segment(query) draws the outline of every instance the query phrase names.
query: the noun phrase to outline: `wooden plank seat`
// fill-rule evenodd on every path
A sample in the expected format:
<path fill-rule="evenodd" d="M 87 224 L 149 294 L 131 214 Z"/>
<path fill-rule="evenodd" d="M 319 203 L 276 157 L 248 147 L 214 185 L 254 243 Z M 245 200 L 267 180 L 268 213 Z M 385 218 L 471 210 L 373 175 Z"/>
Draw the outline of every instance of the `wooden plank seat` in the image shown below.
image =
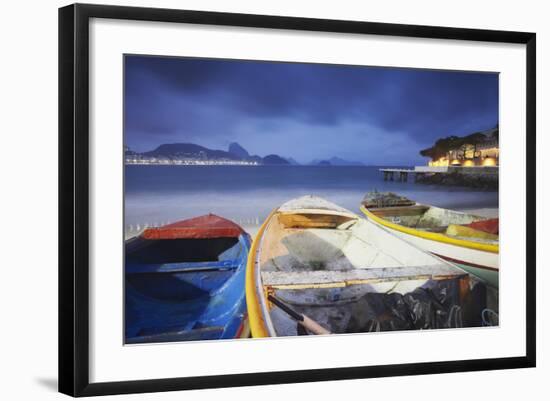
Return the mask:
<path fill-rule="evenodd" d="M 237 269 L 242 261 L 235 259 L 230 259 L 219 261 L 197 262 L 172 263 L 158 264 L 137 264 L 133 263 L 126 266 L 126 274 L 152 273 L 182 273 L 189 272 L 208 271 L 231 270 Z"/>
<path fill-rule="evenodd" d="M 300 271 L 263 271 L 261 274 L 263 284 L 275 288 L 302 288 L 339 287 L 389 281 L 396 281 L 430 279 L 438 280 L 461 277 L 466 275 L 467 273 L 452 266 L 441 264 L 442 265 L 424 266 L 417 266 L 356 269 L 342 271 L 336 270 Z"/>

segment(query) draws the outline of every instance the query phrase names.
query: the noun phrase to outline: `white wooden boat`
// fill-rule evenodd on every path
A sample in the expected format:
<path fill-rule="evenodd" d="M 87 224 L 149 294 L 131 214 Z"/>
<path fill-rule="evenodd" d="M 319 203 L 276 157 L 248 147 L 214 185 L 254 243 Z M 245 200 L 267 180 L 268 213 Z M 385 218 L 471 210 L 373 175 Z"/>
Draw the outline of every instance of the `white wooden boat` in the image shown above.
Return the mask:
<path fill-rule="evenodd" d="M 263 224 L 252 244 L 247 267 L 246 290 L 248 312 L 252 335 L 258 337 L 300 335 L 300 326 L 292 316 L 269 301 L 275 299 L 318 324 L 328 332 L 339 333 L 379 330 L 390 330 L 388 322 L 376 315 L 364 301 L 369 294 L 380 294 L 379 302 L 407 301 L 403 295 L 414 298 L 410 293 L 439 294 L 442 306 L 447 301 L 446 314 L 454 307 L 460 309 L 465 301 L 475 299 L 472 291 L 477 285 L 485 286 L 461 269 L 412 245 L 383 228 L 349 211 L 318 197 L 306 196 L 289 201 L 273 211 Z M 478 319 L 481 309 L 485 307 L 484 293 L 476 290 L 480 298 L 474 306 L 473 320 Z M 432 321 L 419 328 L 457 327 L 450 323 Z"/>
<path fill-rule="evenodd" d="M 412 202 L 408 204 L 402 202 L 391 202 L 387 205 L 374 203 L 368 194 L 360 208 L 370 221 L 377 225 L 388 229 L 398 236 L 433 254 L 452 262 L 470 273 L 486 281 L 494 287 L 498 289 L 499 253 L 498 230 L 498 219 L 488 219 L 484 217 Z M 485 225 L 496 226 L 496 232 L 488 233 L 475 228 Z M 380 199 L 382 194 L 376 194 Z"/>

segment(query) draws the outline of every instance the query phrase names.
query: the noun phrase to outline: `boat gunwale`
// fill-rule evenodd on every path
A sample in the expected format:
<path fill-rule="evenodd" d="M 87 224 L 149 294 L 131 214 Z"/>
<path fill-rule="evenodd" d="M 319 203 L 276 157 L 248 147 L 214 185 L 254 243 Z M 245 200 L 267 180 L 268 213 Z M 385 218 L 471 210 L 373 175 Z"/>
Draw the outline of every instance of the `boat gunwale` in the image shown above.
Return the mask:
<path fill-rule="evenodd" d="M 258 231 L 252 243 L 249 251 L 246 269 L 245 284 L 245 290 L 248 318 L 251 334 L 255 338 L 269 337 L 259 298 L 256 278 L 258 277 L 256 269 L 257 261 L 257 255 L 259 251 L 259 246 L 269 222 L 278 211 L 278 209 L 274 209 L 265 220 Z"/>
<path fill-rule="evenodd" d="M 346 212 L 334 210 L 327 209 L 311 208 L 298 208 L 300 209 L 286 210 L 277 210 L 277 213 L 283 215 L 320 215 L 339 216 L 346 217 L 352 219 L 358 219 L 361 217 L 356 214 L 352 212 Z"/>
<path fill-rule="evenodd" d="M 429 240 L 466 248 L 492 253 L 499 253 L 499 245 L 491 244 L 487 244 L 455 238 L 439 233 L 423 231 L 391 222 L 376 215 L 362 204 L 359 209 L 370 219 L 388 228 L 407 234 Z"/>

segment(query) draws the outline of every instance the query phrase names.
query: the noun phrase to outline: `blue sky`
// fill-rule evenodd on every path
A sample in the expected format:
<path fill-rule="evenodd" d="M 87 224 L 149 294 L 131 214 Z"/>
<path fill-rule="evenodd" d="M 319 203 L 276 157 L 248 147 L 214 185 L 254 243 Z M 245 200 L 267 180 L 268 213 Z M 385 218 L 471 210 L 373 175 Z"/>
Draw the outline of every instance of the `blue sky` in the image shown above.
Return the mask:
<path fill-rule="evenodd" d="M 334 156 L 375 165 L 392 165 L 424 163 L 425 159 L 418 155 L 419 150 L 429 146 L 438 138 L 451 135 L 463 135 L 493 127 L 498 121 L 498 74 L 371 67 L 208 59 L 125 56 L 125 144 L 135 151 L 150 150 L 163 143 L 189 142 L 216 149 L 227 149 L 229 142 L 238 142 L 252 154 L 263 156 L 274 153 L 306 163 L 313 159 L 326 159 Z"/>

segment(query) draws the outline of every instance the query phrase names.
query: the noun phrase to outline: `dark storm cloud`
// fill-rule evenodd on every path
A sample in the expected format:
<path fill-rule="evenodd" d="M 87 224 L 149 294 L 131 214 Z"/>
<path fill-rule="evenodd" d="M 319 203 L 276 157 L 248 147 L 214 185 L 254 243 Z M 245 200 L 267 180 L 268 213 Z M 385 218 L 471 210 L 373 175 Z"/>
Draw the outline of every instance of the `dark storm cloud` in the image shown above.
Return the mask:
<path fill-rule="evenodd" d="M 419 160 L 418 151 L 439 137 L 454 134 L 464 134 L 493 127 L 498 121 L 498 74 L 306 64 L 127 56 L 125 73 L 125 143 L 138 150 L 145 150 L 165 142 L 193 142 L 208 146 L 224 147 L 228 142 L 237 140 L 253 152 L 263 155 L 275 152 L 304 161 L 333 156 L 344 156 L 370 163 L 399 163 Z M 393 160 L 381 159 L 380 154 L 385 154 Z M 293 142 L 303 146 L 290 146 Z"/>

